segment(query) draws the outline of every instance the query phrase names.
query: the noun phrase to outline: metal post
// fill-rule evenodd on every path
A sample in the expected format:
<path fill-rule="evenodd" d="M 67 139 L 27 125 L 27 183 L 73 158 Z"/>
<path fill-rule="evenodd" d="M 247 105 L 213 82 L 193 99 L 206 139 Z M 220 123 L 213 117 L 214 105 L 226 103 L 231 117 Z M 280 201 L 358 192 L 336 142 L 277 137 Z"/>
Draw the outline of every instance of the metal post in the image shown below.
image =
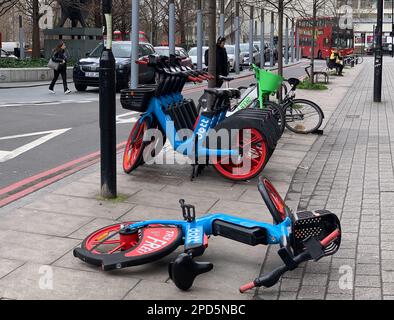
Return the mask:
<path fill-rule="evenodd" d="M 203 53 L 202 46 L 203 48 L 203 28 L 202 5 L 201 0 L 197 0 L 197 7 L 198 5 L 197 14 L 197 69 L 201 70 L 202 69 Z"/>
<path fill-rule="evenodd" d="M 99 110 L 100 132 L 101 156 L 101 196 L 105 198 L 117 198 L 116 171 L 116 92 L 115 83 L 116 79 L 115 74 L 115 59 L 112 50 L 112 0 L 102 0 L 102 9 L 105 20 L 104 34 L 107 38 L 104 49 L 101 56 L 99 78 L 100 83 L 99 92 Z"/>
<path fill-rule="evenodd" d="M 382 52 L 382 38 L 383 16 L 383 0 L 377 0 L 377 21 L 375 41 L 376 45 L 374 52 L 375 52 L 374 67 L 374 102 L 381 102 L 382 84 L 382 65 L 383 61 Z"/>
<path fill-rule="evenodd" d="M 296 60 L 299 61 L 301 57 L 300 41 L 300 37 L 298 28 L 296 28 Z"/>
<path fill-rule="evenodd" d="M 265 44 L 264 37 L 265 29 L 264 31 L 265 26 L 264 15 L 264 9 L 261 9 L 261 24 L 260 28 L 261 32 L 260 39 L 260 68 L 264 68 L 265 64 Z"/>
<path fill-rule="evenodd" d="M 253 61 L 253 56 L 254 48 L 253 44 L 254 34 L 254 7 L 252 6 L 250 6 L 250 12 L 249 31 L 249 64 L 256 63 L 256 61 Z"/>
<path fill-rule="evenodd" d="M 238 0 L 236 0 L 235 20 L 235 68 L 237 76 L 239 73 L 240 75 L 240 19 L 239 15 L 240 9 L 240 5 Z"/>
<path fill-rule="evenodd" d="M 391 0 L 391 57 L 394 58 L 394 0 Z"/>
<path fill-rule="evenodd" d="M 271 12 L 271 17 L 270 34 L 270 67 L 273 67 L 274 65 L 274 12 Z"/>
<path fill-rule="evenodd" d="M 133 89 L 137 88 L 139 83 L 139 66 L 135 62 L 139 58 L 138 54 L 139 36 L 139 0 L 132 0 L 132 15 L 131 38 L 131 44 L 132 42 L 131 51 L 131 69 L 130 88 Z"/>
<path fill-rule="evenodd" d="M 19 41 L 20 55 L 20 59 L 24 59 L 25 58 L 24 41 L 24 36 L 23 23 L 22 16 L 19 16 Z"/>
<path fill-rule="evenodd" d="M 174 0 L 170 0 L 169 7 L 169 53 L 173 55 L 175 55 L 175 11 L 175 7 Z"/>
<path fill-rule="evenodd" d="M 220 10 L 220 26 L 219 35 L 222 37 L 224 37 L 225 33 L 225 1 L 223 0 L 221 0 L 220 5 L 221 5 Z"/>
<path fill-rule="evenodd" d="M 288 55 L 289 47 L 289 20 L 286 16 L 285 25 L 285 64 L 288 64 L 289 62 L 289 53 Z"/>
<path fill-rule="evenodd" d="M 216 63 L 216 33 L 217 23 L 216 14 L 217 16 L 216 7 L 216 1 L 208 1 L 208 31 L 207 29 L 208 35 L 209 48 L 208 59 L 208 72 L 212 75 L 216 75 L 217 68 Z M 208 88 L 215 88 L 217 83 L 216 77 L 212 80 L 208 80 Z M 213 98 L 210 94 L 208 100 L 208 105 L 211 105 Z"/>
<path fill-rule="evenodd" d="M 291 63 L 294 63 L 295 53 L 294 48 L 295 42 L 294 35 L 295 37 L 294 28 L 294 19 L 292 19 L 291 30 L 291 35 L 290 33 L 291 41 L 290 39 L 291 43 Z"/>

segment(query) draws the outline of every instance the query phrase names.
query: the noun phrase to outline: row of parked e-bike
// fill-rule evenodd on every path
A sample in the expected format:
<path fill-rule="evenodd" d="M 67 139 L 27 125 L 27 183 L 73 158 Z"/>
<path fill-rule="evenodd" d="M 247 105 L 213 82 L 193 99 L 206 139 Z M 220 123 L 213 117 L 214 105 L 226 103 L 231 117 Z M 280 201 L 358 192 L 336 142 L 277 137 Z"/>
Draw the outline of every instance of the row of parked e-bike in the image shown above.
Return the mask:
<path fill-rule="evenodd" d="M 280 77 L 254 67 L 258 84 L 247 88 L 205 89 L 197 108 L 194 102 L 182 96 L 182 89 L 187 81 L 201 82 L 212 78 L 205 72 L 183 68 L 172 58 L 150 56 L 148 60 L 139 60 L 138 63 L 147 64 L 156 70 L 158 76 L 156 85 L 146 85 L 121 91 L 121 100 L 123 107 L 142 113 L 133 128 L 126 146 L 124 157 L 124 170 L 128 173 L 134 170 L 149 157 L 156 157 L 167 138 L 174 149 L 193 160 L 193 175 L 197 174 L 202 166 L 210 164 L 224 177 L 234 180 L 247 180 L 259 174 L 274 151 L 288 119 L 285 98 L 284 106 L 268 103 L 264 96 L 275 92 L 283 84 Z M 284 263 L 272 271 L 240 287 L 241 293 L 256 287 L 270 287 L 276 284 L 284 273 L 298 267 L 302 262 L 319 259 L 336 253 L 340 246 L 341 238 L 340 222 L 334 214 L 326 210 L 292 213 L 269 180 L 259 177 L 258 189 L 273 219 L 271 224 L 221 213 L 208 214 L 196 219 L 195 207 L 180 200 L 183 220 L 161 220 L 129 221 L 106 226 L 90 234 L 74 252 L 74 256 L 87 263 L 101 267 L 105 271 L 145 264 L 162 258 L 183 245 L 185 249 L 168 266 L 169 277 L 180 290 L 189 290 L 197 276 L 212 270 L 213 264 L 209 262 L 196 262 L 193 258 L 202 256 L 208 245 L 209 236 L 219 236 L 252 246 L 279 244 L 278 254 Z M 159 133 L 160 137 L 148 134 L 149 138 L 145 137 L 150 129 Z M 297 85 L 297 81 L 289 79 L 293 92 Z M 226 132 L 229 139 L 228 144 L 224 143 Z M 293 103 L 293 113 L 297 111 Z"/>
<path fill-rule="evenodd" d="M 192 177 L 196 176 L 207 165 L 213 165 L 217 172 L 226 178 L 237 181 L 251 179 L 261 172 L 273 153 L 285 127 L 297 133 L 308 133 L 316 131 L 321 126 L 324 116 L 322 111 L 315 103 L 302 99 L 295 99 L 295 91 L 300 80 L 293 78 L 287 80 L 291 88 L 279 104 L 269 100 L 268 97 L 282 87 L 283 78 L 253 65 L 257 83 L 245 88 L 205 89 L 197 108 L 193 100 L 183 98 L 182 91 L 187 81 L 200 82 L 211 79 L 207 72 L 182 67 L 175 57 L 152 56 L 147 60 L 138 60 L 138 64 L 146 64 L 155 69 L 158 82 L 154 85 L 144 85 L 134 89 L 126 89 L 121 92 L 121 103 L 124 108 L 142 113 L 131 132 L 125 148 L 123 164 L 125 173 L 129 173 L 145 162 L 147 158 L 153 158 L 160 153 L 162 147 L 168 138 L 174 150 L 192 159 L 193 168 Z M 156 129 L 160 137 L 153 135 L 147 141 L 146 132 L 151 129 Z M 223 80 L 231 81 L 231 77 Z"/>

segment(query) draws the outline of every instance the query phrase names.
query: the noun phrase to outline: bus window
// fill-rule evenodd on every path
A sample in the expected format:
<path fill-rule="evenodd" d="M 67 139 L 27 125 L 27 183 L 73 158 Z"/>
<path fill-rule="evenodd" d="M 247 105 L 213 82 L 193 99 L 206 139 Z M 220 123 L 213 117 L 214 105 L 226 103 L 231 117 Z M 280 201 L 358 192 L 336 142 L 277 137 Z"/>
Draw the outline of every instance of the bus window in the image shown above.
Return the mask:
<path fill-rule="evenodd" d="M 326 47 L 330 47 L 329 39 L 328 38 L 324 38 L 323 42 L 323 46 Z"/>

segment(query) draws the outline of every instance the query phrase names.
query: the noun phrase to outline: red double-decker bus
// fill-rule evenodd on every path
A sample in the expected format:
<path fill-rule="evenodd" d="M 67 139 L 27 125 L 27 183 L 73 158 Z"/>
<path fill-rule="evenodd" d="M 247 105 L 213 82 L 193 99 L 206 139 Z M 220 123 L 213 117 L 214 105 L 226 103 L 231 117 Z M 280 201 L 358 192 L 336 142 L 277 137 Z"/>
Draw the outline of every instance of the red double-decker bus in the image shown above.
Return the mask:
<path fill-rule="evenodd" d="M 339 17 L 318 17 L 315 22 L 315 33 L 314 37 L 315 41 L 314 58 L 325 59 L 330 56 L 332 50 L 337 49 L 343 57 L 344 56 L 354 53 L 354 34 L 353 29 L 340 28 L 339 23 Z M 312 24 L 313 18 L 308 18 L 306 19 L 298 19 L 296 25 L 299 37 L 299 45 L 301 49 L 301 53 L 302 57 L 311 58 L 312 48 L 311 49 L 312 42 L 312 31 L 313 29 Z"/>

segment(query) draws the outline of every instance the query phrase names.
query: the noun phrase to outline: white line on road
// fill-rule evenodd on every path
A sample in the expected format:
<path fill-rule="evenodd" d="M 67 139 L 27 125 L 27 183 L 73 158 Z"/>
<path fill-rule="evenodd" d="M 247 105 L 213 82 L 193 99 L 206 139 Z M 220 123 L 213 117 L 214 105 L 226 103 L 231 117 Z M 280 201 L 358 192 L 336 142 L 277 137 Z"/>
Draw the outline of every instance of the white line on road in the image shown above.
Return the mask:
<path fill-rule="evenodd" d="M 0 137 L 0 141 L 2 140 L 6 140 L 26 137 L 42 135 L 46 135 L 31 142 L 13 150 L 9 151 L 0 150 L 0 163 L 5 162 L 14 158 L 54 138 L 70 130 L 72 128 L 65 128 L 67 129 L 62 129 L 47 131 L 38 132 L 18 135 L 8 136 L 4 137 Z"/>

